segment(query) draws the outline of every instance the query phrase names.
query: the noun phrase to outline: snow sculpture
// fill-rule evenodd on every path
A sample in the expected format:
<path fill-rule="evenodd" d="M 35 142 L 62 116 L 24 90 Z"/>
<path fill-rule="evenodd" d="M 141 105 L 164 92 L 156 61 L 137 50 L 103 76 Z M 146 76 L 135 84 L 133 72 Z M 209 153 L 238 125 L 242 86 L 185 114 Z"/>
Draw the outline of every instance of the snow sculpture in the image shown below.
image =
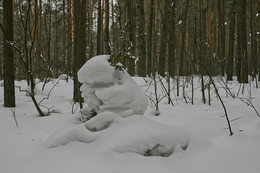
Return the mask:
<path fill-rule="evenodd" d="M 91 110 L 96 110 L 97 114 L 101 112 L 110 111 L 118 114 L 121 116 L 129 116 L 135 114 L 143 115 L 146 110 L 147 106 L 147 99 L 145 95 L 126 71 L 118 64 L 118 66 L 114 67 L 109 64 L 110 55 L 102 55 L 94 57 L 87 62 L 83 66 L 78 72 L 78 78 L 82 85 L 80 89 L 85 102 L 87 103 Z M 121 68 L 115 68 L 119 66 Z"/>
<path fill-rule="evenodd" d="M 111 116 L 111 113 L 114 113 L 121 117 L 126 117 L 130 116 L 134 114 L 142 115 L 145 113 L 147 106 L 147 99 L 145 95 L 128 73 L 122 68 L 121 64 L 119 64 L 115 67 L 111 66 L 109 62 L 110 56 L 108 55 L 102 55 L 94 57 L 84 64 L 82 68 L 78 72 L 78 78 L 82 85 L 80 89 L 85 102 L 88 106 L 88 111 L 83 111 L 98 114 L 98 116 L 93 118 L 90 123 L 86 123 L 88 128 L 88 124 L 99 126 L 103 124 L 104 127 L 92 127 L 88 129 L 92 130 L 97 129 L 101 130 L 111 122 L 116 116 Z M 108 116 L 110 117 L 107 125 L 103 120 L 101 124 L 93 122 L 97 119 L 97 122 L 101 122 L 100 120 L 105 118 L 107 113 L 104 112 L 110 112 Z M 83 116 L 87 117 L 90 116 L 88 113 Z M 99 118 L 99 116 L 103 116 L 103 118 Z"/>
<path fill-rule="evenodd" d="M 56 132 L 47 140 L 46 147 L 56 147 L 60 145 L 64 145 L 71 141 L 78 141 L 86 143 L 95 143 L 96 149 L 106 149 L 121 153 L 131 152 L 146 156 L 160 156 L 167 157 L 179 150 L 184 150 L 188 147 L 189 139 L 187 133 L 182 129 L 155 122 L 142 115 L 144 114 L 147 108 L 147 99 L 145 95 L 135 82 L 123 68 L 121 64 L 117 64 L 115 68 L 109 64 L 110 55 L 102 55 L 94 57 L 84 64 L 82 68 L 78 72 L 78 78 L 82 85 L 80 89 L 85 102 L 88 105 L 79 112 L 74 120 L 67 125 Z"/>

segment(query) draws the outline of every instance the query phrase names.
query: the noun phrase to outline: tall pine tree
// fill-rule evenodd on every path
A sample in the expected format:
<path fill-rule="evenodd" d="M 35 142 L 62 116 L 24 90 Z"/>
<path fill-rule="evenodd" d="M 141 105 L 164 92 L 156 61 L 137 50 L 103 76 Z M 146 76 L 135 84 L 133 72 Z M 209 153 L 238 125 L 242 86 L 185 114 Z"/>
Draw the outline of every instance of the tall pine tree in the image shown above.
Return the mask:
<path fill-rule="evenodd" d="M 11 44 L 9 43 L 13 41 L 13 1 L 11 0 L 4 0 L 3 3 L 3 21 L 4 39 L 4 44 L 3 42 L 4 48 L 4 106 L 7 107 L 15 107 L 15 95 L 14 76 L 14 56 Z"/>

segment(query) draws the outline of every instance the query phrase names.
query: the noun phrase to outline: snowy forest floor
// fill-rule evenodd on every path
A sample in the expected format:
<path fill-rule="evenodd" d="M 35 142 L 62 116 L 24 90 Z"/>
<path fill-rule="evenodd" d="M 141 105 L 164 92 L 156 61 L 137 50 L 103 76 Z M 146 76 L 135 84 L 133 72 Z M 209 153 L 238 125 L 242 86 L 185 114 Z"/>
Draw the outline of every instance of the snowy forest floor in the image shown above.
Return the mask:
<path fill-rule="evenodd" d="M 71 79 L 67 82 L 61 79 L 52 91 L 49 98 L 43 101 L 42 105 L 51 108 L 55 111 L 49 116 L 43 117 L 39 117 L 30 97 L 26 96 L 24 92 L 19 92 L 18 87 L 16 90 L 16 103 L 17 107 L 14 110 L 18 126 L 17 128 L 13 116 L 14 114 L 10 108 L 3 108 L 3 86 L 0 87 L 0 173 L 81 173 L 85 172 L 94 173 L 169 173 L 173 172 L 178 173 L 218 173 L 222 172 L 235 173 L 258 173 L 260 169 L 260 119 L 254 109 L 243 102 L 238 98 L 226 97 L 226 91 L 221 87 L 220 82 L 216 82 L 219 91 L 226 107 L 234 134 L 233 136 L 229 136 L 229 132 L 223 109 L 212 87 L 211 92 L 211 105 L 203 104 L 201 100 L 201 95 L 200 80 L 197 76 L 194 81 L 195 86 L 194 105 L 185 103 L 182 94 L 182 88 L 181 88 L 179 97 L 176 97 L 176 86 L 171 93 L 174 106 L 167 104 L 167 97 L 159 102 L 160 116 L 153 116 L 154 108 L 148 107 L 145 116 L 157 122 L 184 129 L 188 132 L 190 140 L 187 150 L 175 153 L 168 157 L 146 157 L 132 153 L 118 153 L 93 145 L 80 142 L 73 142 L 54 148 L 45 148 L 45 142 L 51 134 L 72 117 L 76 107 L 71 104 L 72 99 L 73 83 Z M 244 89 L 244 95 L 239 90 L 239 84 L 234 81 L 228 85 L 234 95 L 243 98 L 248 98 L 253 97 L 252 102 L 257 111 L 260 112 L 260 89 L 252 85 L 246 85 Z M 43 92 L 38 91 L 36 97 L 38 101 L 47 96 L 53 85 L 50 81 Z M 145 91 L 148 86 L 142 78 L 134 78 L 138 85 Z M 21 86 L 24 90 L 26 87 L 26 81 L 15 81 L 16 86 Z M 186 96 L 191 97 L 191 86 L 190 83 L 186 89 Z M 44 83 L 38 83 L 37 86 L 40 90 Z M 160 87 L 157 94 L 163 95 Z M 152 93 L 154 88 L 152 86 L 148 89 Z"/>

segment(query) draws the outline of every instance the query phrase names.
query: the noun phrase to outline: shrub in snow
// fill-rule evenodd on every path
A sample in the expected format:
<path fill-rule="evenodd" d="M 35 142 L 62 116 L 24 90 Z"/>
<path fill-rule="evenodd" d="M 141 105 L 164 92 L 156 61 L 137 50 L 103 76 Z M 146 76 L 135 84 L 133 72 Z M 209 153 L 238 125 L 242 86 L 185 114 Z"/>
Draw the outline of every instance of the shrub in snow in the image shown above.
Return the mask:
<path fill-rule="evenodd" d="M 79 141 L 87 143 L 95 143 L 95 146 L 121 153 L 131 152 L 146 156 L 169 156 L 177 150 L 185 150 L 188 145 L 188 138 L 186 133 L 181 129 L 161 124 L 153 121 L 141 115 L 145 113 L 147 106 L 147 99 L 145 95 L 128 73 L 124 69 L 121 64 L 117 64 L 114 68 L 109 62 L 110 55 L 101 55 L 93 58 L 86 62 L 78 72 L 78 78 L 82 85 L 80 89 L 85 102 L 88 105 L 82 109 L 77 113 L 76 120 L 68 126 L 54 133 L 46 142 L 46 147 L 55 147 L 66 144 L 71 141 Z"/>

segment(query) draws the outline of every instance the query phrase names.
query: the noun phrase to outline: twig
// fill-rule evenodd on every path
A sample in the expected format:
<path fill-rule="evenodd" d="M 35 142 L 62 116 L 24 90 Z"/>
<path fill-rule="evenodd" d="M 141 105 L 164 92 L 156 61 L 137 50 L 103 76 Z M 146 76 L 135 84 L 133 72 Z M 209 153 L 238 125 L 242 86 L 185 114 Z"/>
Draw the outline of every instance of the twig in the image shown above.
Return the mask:
<path fill-rule="evenodd" d="M 162 81 L 162 78 L 161 80 L 160 75 L 158 75 L 158 76 L 160 83 L 167 95 L 169 100 L 171 101 L 169 102 L 173 105 L 171 106 L 174 106 L 174 104 L 172 100 L 171 98 L 170 100 L 170 92 L 168 92 Z"/>
<path fill-rule="evenodd" d="M 10 107 L 11 112 L 12 110 L 13 115 L 12 115 L 15 121 L 16 125 L 16 127 L 18 127 L 18 123 L 16 118 L 15 109 L 16 108 L 12 108 Z"/>
<path fill-rule="evenodd" d="M 151 149 L 147 149 L 147 150 L 144 155 L 145 156 L 152 156 L 152 151 L 160 147 L 164 147 L 164 145 L 162 145 L 158 143 L 159 144 L 157 144 L 153 147 Z"/>
<path fill-rule="evenodd" d="M 221 76 L 219 78 L 222 82 L 222 84 L 220 81 L 219 84 L 227 91 L 225 92 L 233 98 L 235 98 L 235 94 L 233 94 L 228 86 L 228 80 L 226 83 Z M 222 85 L 223 82 L 224 85 L 225 86 Z"/>
<path fill-rule="evenodd" d="M 54 84 L 52 88 L 50 90 L 47 96 L 48 97 L 43 98 L 38 104 L 40 105 L 44 100 L 49 99 L 50 94 L 52 91 L 58 84 L 60 80 L 60 77 L 56 83 L 52 83 Z"/>
<path fill-rule="evenodd" d="M 246 105 L 252 107 L 258 116 L 259 118 L 260 116 L 260 115 L 256 108 L 255 107 L 252 102 L 253 98 L 239 98 L 240 100 L 246 104 L 248 104 Z"/>
<path fill-rule="evenodd" d="M 78 106 L 73 100 L 71 101 L 67 100 L 70 104 L 72 108 L 71 113 L 74 114 L 78 108 Z M 74 110 L 74 106 L 76 105 L 76 108 Z"/>
<path fill-rule="evenodd" d="M 236 117 L 238 118 L 233 118 L 235 119 L 230 120 L 230 122 L 238 120 L 239 119 L 243 117 Z"/>

